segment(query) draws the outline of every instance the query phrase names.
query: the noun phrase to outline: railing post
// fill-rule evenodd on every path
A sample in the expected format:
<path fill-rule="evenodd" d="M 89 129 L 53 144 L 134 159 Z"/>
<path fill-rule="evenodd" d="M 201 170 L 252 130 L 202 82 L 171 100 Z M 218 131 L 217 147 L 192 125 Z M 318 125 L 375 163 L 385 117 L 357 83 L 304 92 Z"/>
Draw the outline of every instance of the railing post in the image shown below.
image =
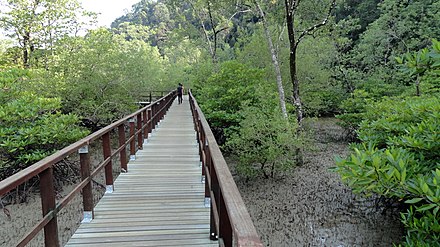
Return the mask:
<path fill-rule="evenodd" d="M 135 125 L 134 121 L 135 121 L 133 118 L 129 120 L 130 130 L 130 139 L 131 137 L 130 146 L 130 160 L 134 160 L 136 159 L 135 155 L 136 151 L 135 142 Z"/>
<path fill-rule="evenodd" d="M 217 193 L 219 194 L 215 196 L 217 197 L 218 195 L 219 199 L 218 201 L 219 203 L 219 214 L 219 238 L 222 238 L 223 242 L 224 242 L 225 246 L 232 246 L 233 242 L 233 238 L 232 229 L 230 221 L 227 210 L 226 209 L 226 205 L 224 201 L 223 194 L 224 193 Z"/>
<path fill-rule="evenodd" d="M 162 119 L 161 112 L 162 112 L 161 107 L 161 101 L 160 101 L 156 103 L 156 108 L 157 108 L 156 112 L 157 114 L 156 121 L 156 125 L 159 125 L 160 123 L 161 117 Z"/>
<path fill-rule="evenodd" d="M 153 133 L 154 128 L 155 130 L 156 120 L 156 104 L 152 104 L 151 107 L 152 114 L 151 123 L 151 130 Z"/>
<path fill-rule="evenodd" d="M 111 159 L 105 167 L 105 171 L 106 189 L 106 193 L 112 193 L 114 189 L 113 186 L 113 180 L 112 165 L 112 161 Z M 111 155 L 111 148 L 110 135 L 108 131 L 107 133 L 102 136 L 104 160 L 110 157 Z"/>
<path fill-rule="evenodd" d="M 87 223 L 91 222 L 94 217 L 93 202 L 93 197 L 91 179 L 83 189 L 82 188 L 83 206 L 84 210 L 82 223 Z M 84 146 L 78 150 L 80 157 L 81 176 L 82 180 L 83 181 L 90 178 L 90 158 L 88 146 Z"/>
<path fill-rule="evenodd" d="M 149 101 L 151 105 L 152 102 L 152 93 L 150 90 L 149 95 Z"/>
<path fill-rule="evenodd" d="M 148 119 L 147 116 L 147 110 L 146 110 L 142 112 L 143 116 L 143 122 L 142 127 L 144 139 L 147 139 L 148 137 L 148 130 L 147 125 L 149 117 Z"/>
<path fill-rule="evenodd" d="M 121 169 L 123 172 L 127 172 L 128 170 L 126 152 L 126 142 L 125 126 L 126 125 L 122 124 L 118 126 L 118 131 L 119 147 L 123 147 L 121 151 L 120 152 L 120 157 Z"/>
<path fill-rule="evenodd" d="M 147 111 L 147 137 L 149 133 L 152 133 L 152 128 L 153 130 L 152 126 L 153 122 L 152 117 L 152 110 L 150 107 Z"/>
<path fill-rule="evenodd" d="M 220 208 L 221 206 L 219 202 L 220 190 L 219 186 L 218 179 L 215 169 L 209 169 L 210 181 L 209 187 L 210 191 L 209 192 L 213 194 L 213 198 L 210 198 L 210 209 L 211 213 L 210 224 L 210 239 L 213 240 L 218 240 L 220 231 L 220 225 L 221 227 L 220 220 Z M 224 245 L 227 246 L 232 246 L 230 245 Z"/>
<path fill-rule="evenodd" d="M 56 205 L 55 200 L 55 193 L 53 181 L 53 169 L 54 168 L 50 167 L 40 173 L 40 192 L 42 205 L 42 209 L 43 217 L 51 211 L 55 209 Z M 58 236 L 57 216 L 55 212 L 53 217 L 47 224 L 44 228 L 45 244 L 46 247 L 56 247 L 60 246 Z"/>
<path fill-rule="evenodd" d="M 202 128 L 199 128 L 198 137 L 199 137 L 199 143 L 200 149 L 199 147 L 200 161 L 200 166 L 204 168 L 205 162 L 204 158 L 203 160 L 204 152 L 205 138 L 204 134 L 204 130 Z M 206 175 L 205 174 L 205 170 L 203 168 L 202 170 L 202 176 Z M 200 121 L 202 120 L 198 119 L 198 123 L 199 127 L 200 127 Z"/>
<path fill-rule="evenodd" d="M 139 113 L 137 116 L 137 131 L 139 131 L 138 135 L 137 136 L 138 142 L 137 140 L 138 145 L 138 149 L 141 150 L 143 149 L 143 142 L 142 125 L 142 113 Z"/>
<path fill-rule="evenodd" d="M 161 106 L 162 110 L 161 116 L 161 120 L 163 120 L 165 115 L 166 115 L 167 109 L 168 111 L 168 106 L 167 101 L 168 100 L 164 99 L 163 98 Z"/>

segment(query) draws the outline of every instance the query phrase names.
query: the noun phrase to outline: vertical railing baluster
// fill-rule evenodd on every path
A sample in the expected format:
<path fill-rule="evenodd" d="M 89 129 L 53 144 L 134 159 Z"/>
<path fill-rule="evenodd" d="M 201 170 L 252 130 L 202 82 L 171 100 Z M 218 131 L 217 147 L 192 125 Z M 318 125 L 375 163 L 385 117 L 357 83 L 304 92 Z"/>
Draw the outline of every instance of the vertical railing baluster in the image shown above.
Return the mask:
<path fill-rule="evenodd" d="M 55 192 L 53 180 L 53 169 L 54 168 L 50 167 L 40 173 L 40 191 L 42 206 L 42 210 L 43 216 L 47 215 L 51 211 L 55 209 L 56 205 L 55 196 Z M 56 212 L 52 218 L 44 228 L 45 244 L 46 247 L 56 247 L 60 246 L 59 241 L 58 234 L 57 217 Z"/>
<path fill-rule="evenodd" d="M 152 133 L 152 126 L 153 122 L 152 117 L 152 110 L 150 107 L 147 111 L 147 124 L 148 122 L 147 129 L 147 137 L 148 135 L 148 134 Z"/>
<path fill-rule="evenodd" d="M 144 139 L 147 139 L 148 137 L 148 132 L 147 125 L 148 121 L 147 114 L 147 110 L 145 110 L 142 112 L 143 116 L 143 120 L 142 125 L 143 135 Z"/>
<path fill-rule="evenodd" d="M 152 133 L 154 129 L 155 129 L 156 119 L 156 104 L 152 104 L 151 108 L 152 110 L 151 129 Z"/>
<path fill-rule="evenodd" d="M 92 186 L 91 182 L 90 173 L 90 161 L 89 148 L 87 144 L 86 146 L 84 146 L 78 150 L 80 157 L 81 177 L 82 181 L 87 180 L 85 179 L 90 179 L 86 186 L 82 189 L 83 205 L 84 210 L 83 213 L 83 218 L 82 223 L 87 223 L 91 222 L 94 217 L 93 200 Z"/>
<path fill-rule="evenodd" d="M 123 172 L 127 172 L 128 170 L 126 151 L 126 140 L 125 125 L 123 122 L 122 124 L 118 126 L 118 131 L 119 147 L 123 147 L 122 148 L 120 152 L 120 156 L 121 170 Z"/>
<path fill-rule="evenodd" d="M 167 110 L 169 109 L 167 107 L 167 103 L 166 99 L 163 99 L 161 102 L 161 118 L 159 119 L 163 120 Z"/>
<path fill-rule="evenodd" d="M 137 131 L 139 131 L 138 135 L 137 136 L 138 149 L 141 150 L 143 149 L 143 142 L 142 125 L 142 115 L 140 112 L 137 116 Z"/>
<path fill-rule="evenodd" d="M 130 131 L 130 135 L 129 138 L 131 139 L 130 144 L 130 160 L 134 160 L 136 159 L 135 152 L 136 154 L 135 139 L 135 121 L 133 118 L 129 120 Z"/>
<path fill-rule="evenodd" d="M 105 171 L 106 189 L 106 193 L 112 193 L 114 189 L 113 184 L 113 178 L 112 165 L 112 161 L 111 159 L 105 167 Z M 102 140 L 104 159 L 110 158 L 111 154 L 111 146 L 110 133 L 108 132 L 102 136 Z"/>

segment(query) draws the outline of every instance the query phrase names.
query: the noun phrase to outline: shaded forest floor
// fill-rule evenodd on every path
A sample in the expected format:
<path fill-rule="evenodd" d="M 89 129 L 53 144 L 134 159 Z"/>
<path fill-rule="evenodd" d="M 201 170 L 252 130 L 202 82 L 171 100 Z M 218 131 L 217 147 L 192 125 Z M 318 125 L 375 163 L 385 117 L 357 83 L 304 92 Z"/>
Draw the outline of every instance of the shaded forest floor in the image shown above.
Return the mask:
<path fill-rule="evenodd" d="M 344 157 L 348 152 L 348 142 L 344 141 L 342 129 L 336 125 L 335 119 L 319 119 L 313 126 L 315 137 L 315 149 L 305 155 L 305 164 L 294 169 L 293 173 L 273 179 L 265 179 L 261 178 L 248 182 L 238 176 L 234 177 L 256 227 L 265 245 L 274 247 L 289 246 L 336 246 L 340 247 L 355 246 L 390 246 L 394 243 L 400 242 L 404 233 L 403 228 L 399 220 L 399 212 L 389 209 L 385 215 L 382 209 L 377 209 L 374 199 L 368 199 L 354 195 L 348 187 L 342 183 L 339 175 L 328 169 L 334 166 L 334 156 L 338 155 Z M 229 159 L 228 163 L 232 164 L 231 170 L 233 171 L 233 163 Z"/>

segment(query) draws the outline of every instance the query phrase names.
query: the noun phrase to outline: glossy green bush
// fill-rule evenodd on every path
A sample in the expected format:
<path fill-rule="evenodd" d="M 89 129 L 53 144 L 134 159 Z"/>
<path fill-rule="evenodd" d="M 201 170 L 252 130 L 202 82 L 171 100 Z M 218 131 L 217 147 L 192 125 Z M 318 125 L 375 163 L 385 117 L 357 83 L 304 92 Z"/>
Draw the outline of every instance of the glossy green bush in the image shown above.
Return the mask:
<path fill-rule="evenodd" d="M 26 91 L 26 86 L 31 80 L 32 74 L 29 70 L 13 69 L 4 71 L 0 71 L 0 82 L 3 84 L 0 90 L 0 178 L 2 179 L 14 172 L 26 167 L 34 163 L 86 135 L 89 132 L 77 126 L 80 120 L 74 115 L 60 113 L 61 103 L 60 98 L 51 98 L 38 96 L 30 91 Z"/>
<path fill-rule="evenodd" d="M 337 158 L 336 163 L 336 170 L 341 174 L 343 181 L 352 187 L 354 192 L 367 195 L 378 194 L 408 204 L 409 208 L 407 212 L 402 214 L 402 221 L 408 231 L 404 245 L 409 246 L 436 246 L 440 237 L 440 228 L 438 224 L 440 216 L 440 121 L 440 97 L 417 97 L 404 99 L 386 99 L 379 103 L 373 104 L 368 106 L 364 115 L 365 120 L 360 124 L 358 133 L 362 144 L 353 145 L 353 152 L 351 156 L 345 159 Z"/>

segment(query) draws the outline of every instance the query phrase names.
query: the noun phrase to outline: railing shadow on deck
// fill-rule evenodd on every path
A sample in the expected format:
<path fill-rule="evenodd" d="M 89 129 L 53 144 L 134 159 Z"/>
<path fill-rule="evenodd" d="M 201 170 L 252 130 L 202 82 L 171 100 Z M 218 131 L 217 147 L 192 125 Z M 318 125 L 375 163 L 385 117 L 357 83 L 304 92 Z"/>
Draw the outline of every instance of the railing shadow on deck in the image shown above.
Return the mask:
<path fill-rule="evenodd" d="M 190 103 L 198 139 L 199 147 L 200 160 L 202 167 L 202 174 L 205 180 L 205 204 L 209 205 L 211 209 L 210 238 L 213 240 L 219 240 L 220 246 L 231 246 L 238 247 L 251 246 L 262 247 L 263 245 L 258 235 L 245 205 L 217 143 L 206 119 L 197 102 L 193 95 L 189 92 Z"/>
<path fill-rule="evenodd" d="M 58 234 L 58 230 L 57 215 L 75 196 L 81 193 L 83 197 L 84 220 L 90 220 L 94 218 L 92 184 L 92 180 L 100 171 L 104 169 L 106 185 L 107 191 L 111 192 L 113 188 L 112 159 L 118 156 L 121 166 L 121 170 L 127 171 L 127 148 L 129 145 L 130 156 L 134 156 L 137 149 L 141 149 L 144 141 L 155 127 L 158 122 L 162 119 L 176 96 L 176 92 L 173 91 L 156 101 L 112 124 L 92 134 L 49 156 L 29 167 L 0 182 L 0 198 L 12 190 L 38 175 L 39 179 L 41 200 L 43 214 L 42 218 L 15 246 L 24 246 L 28 243 L 44 228 L 44 236 L 45 246 L 55 247 L 60 245 Z M 54 184 L 53 169 L 54 165 L 75 152 L 79 152 L 81 169 L 81 182 L 66 196 L 56 203 Z M 95 170 L 91 171 L 89 150 L 88 149 L 89 145 L 98 140 L 102 140 L 103 160 Z M 117 132 L 119 141 L 118 148 L 112 152 L 110 144 L 113 131 Z M 126 127 L 129 128 L 129 136 L 126 135 Z"/>

